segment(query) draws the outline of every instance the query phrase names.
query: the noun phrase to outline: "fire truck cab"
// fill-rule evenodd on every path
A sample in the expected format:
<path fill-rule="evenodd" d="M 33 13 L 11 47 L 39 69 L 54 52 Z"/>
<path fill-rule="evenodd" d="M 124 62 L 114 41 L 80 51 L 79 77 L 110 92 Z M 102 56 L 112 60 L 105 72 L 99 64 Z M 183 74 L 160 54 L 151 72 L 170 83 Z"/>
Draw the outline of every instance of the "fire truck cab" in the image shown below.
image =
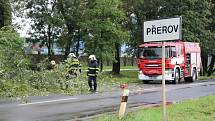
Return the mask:
<path fill-rule="evenodd" d="M 178 41 L 174 42 L 165 42 L 165 80 L 170 81 L 176 84 L 180 83 L 181 79 L 185 79 L 183 80 L 188 81 L 194 82 L 193 81 L 197 80 L 199 72 L 200 72 L 201 60 L 200 50 L 199 43 Z M 139 72 L 138 77 L 139 79 L 144 81 L 144 83 L 148 83 L 150 81 L 158 81 L 162 80 L 162 43 L 160 42 L 147 42 L 149 43 L 144 43 L 139 46 L 138 54 L 139 52 L 138 64 Z"/>

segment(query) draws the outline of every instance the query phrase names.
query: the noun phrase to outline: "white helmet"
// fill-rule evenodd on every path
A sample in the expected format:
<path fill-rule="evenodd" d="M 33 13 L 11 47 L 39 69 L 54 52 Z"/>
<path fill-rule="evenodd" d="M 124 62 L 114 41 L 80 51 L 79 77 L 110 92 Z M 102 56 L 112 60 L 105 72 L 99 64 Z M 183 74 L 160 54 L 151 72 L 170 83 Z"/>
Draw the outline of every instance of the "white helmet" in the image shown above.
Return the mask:
<path fill-rule="evenodd" d="M 50 63 L 52 64 L 50 65 L 54 65 L 52 66 L 56 65 L 56 63 L 53 59 Z"/>
<path fill-rule="evenodd" d="M 89 58 L 91 60 L 97 60 L 95 56 L 96 55 L 90 55 Z"/>
<path fill-rule="evenodd" d="M 71 53 L 67 56 L 70 58 L 76 58 L 75 54 L 73 53 Z"/>

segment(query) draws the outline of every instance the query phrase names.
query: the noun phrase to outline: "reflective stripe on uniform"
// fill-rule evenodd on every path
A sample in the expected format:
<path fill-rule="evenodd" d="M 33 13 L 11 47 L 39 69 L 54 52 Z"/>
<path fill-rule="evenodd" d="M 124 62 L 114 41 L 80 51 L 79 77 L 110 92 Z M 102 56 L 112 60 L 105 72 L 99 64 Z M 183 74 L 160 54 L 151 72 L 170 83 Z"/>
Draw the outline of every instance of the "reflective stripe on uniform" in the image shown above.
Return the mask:
<path fill-rule="evenodd" d="M 91 70 L 98 69 L 100 68 L 88 67 L 88 69 L 93 69 Z"/>
<path fill-rule="evenodd" d="M 88 74 L 88 76 L 96 76 L 96 74 Z"/>

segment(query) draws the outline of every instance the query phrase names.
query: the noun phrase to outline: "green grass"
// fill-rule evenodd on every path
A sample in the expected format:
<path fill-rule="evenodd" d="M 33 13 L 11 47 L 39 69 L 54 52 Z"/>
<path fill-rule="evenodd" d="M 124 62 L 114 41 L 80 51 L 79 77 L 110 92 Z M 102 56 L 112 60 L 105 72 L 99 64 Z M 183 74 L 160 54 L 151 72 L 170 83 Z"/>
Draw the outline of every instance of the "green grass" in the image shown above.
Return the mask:
<path fill-rule="evenodd" d="M 137 69 L 139 67 L 135 66 L 122 66 L 119 68 L 124 69 Z M 104 69 L 112 69 L 112 66 L 104 66 Z"/>
<path fill-rule="evenodd" d="M 140 82 L 137 77 L 137 71 L 133 70 L 131 71 L 122 71 L 121 70 L 120 75 L 115 75 L 110 73 L 112 72 L 103 72 L 103 73 L 98 75 L 98 86 L 99 92 L 108 91 L 113 91 L 119 89 L 119 85 L 122 83 L 128 83 L 128 84 Z"/>
<path fill-rule="evenodd" d="M 127 70 L 125 71 L 121 71 L 119 75 L 115 75 L 110 73 L 111 72 L 105 73 L 100 74 L 100 78 L 109 77 L 107 78 L 108 80 L 106 81 L 111 80 L 113 81 L 111 82 L 120 83 L 135 83 L 139 82 L 138 78 L 137 75 L 138 77 L 138 72 L 135 70 Z"/>
<path fill-rule="evenodd" d="M 122 66 L 119 68 L 124 69 L 137 69 L 139 67 L 135 66 Z M 103 70 L 107 70 L 112 69 L 112 66 L 105 66 L 104 65 Z M 86 66 L 82 66 L 81 69 L 86 70 L 87 70 L 88 67 Z"/>
<path fill-rule="evenodd" d="M 116 82 L 120 82 L 131 83 L 136 83 L 140 81 L 139 79 L 138 81 L 138 72 L 134 70 L 135 71 L 122 71 L 121 70 L 120 75 L 113 75 L 114 78 L 116 78 Z"/>
<path fill-rule="evenodd" d="M 199 76 L 199 78 L 197 79 L 201 80 L 214 79 L 215 79 L 215 73 L 213 74 L 212 75 L 208 77 L 209 76 Z"/>
<path fill-rule="evenodd" d="M 215 121 L 215 96 L 208 96 L 198 99 L 192 100 L 176 103 L 178 104 L 171 105 L 167 107 L 168 121 Z M 156 108 L 147 108 L 139 110 L 139 111 L 127 113 L 123 119 L 119 120 L 117 116 L 115 115 L 105 115 L 101 117 L 95 119 L 92 121 L 161 121 L 162 119 L 162 108 L 160 107 Z"/>

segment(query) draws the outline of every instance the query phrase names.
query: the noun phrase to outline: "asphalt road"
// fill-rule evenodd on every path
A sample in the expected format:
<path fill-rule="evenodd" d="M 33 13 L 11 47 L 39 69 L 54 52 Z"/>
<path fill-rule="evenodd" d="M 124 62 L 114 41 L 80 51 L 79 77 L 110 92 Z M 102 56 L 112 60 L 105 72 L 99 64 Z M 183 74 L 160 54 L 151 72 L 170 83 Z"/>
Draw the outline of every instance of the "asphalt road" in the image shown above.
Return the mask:
<path fill-rule="evenodd" d="M 54 95 L 43 97 L 30 97 L 31 102 L 23 104 L 17 101 L 13 102 L 0 102 L 0 121 L 53 121 L 76 120 L 90 120 L 86 117 L 89 117 L 106 112 L 113 112 L 118 110 L 120 101 L 121 91 L 111 92 L 92 94 L 77 96 Z M 215 79 L 207 82 L 189 83 L 185 83 L 177 85 L 167 84 L 167 102 L 174 102 L 201 97 L 202 96 L 211 95 L 215 95 Z M 128 100 L 128 106 L 130 110 L 133 107 L 153 105 L 160 105 L 162 97 L 161 96 L 161 84 L 141 84 L 135 85 L 130 86 L 131 93 Z"/>

